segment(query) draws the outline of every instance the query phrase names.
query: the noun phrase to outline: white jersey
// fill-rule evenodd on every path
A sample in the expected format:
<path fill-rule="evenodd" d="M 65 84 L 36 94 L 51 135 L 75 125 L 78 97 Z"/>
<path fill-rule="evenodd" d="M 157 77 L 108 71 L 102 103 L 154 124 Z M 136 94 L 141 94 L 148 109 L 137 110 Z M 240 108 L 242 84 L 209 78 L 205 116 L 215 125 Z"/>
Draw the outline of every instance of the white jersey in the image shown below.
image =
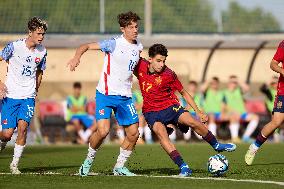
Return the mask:
<path fill-rule="evenodd" d="M 101 93 L 107 95 L 117 95 L 129 97 L 132 97 L 132 90 L 131 92 L 133 76 L 133 71 L 139 60 L 140 56 L 140 52 L 142 51 L 143 47 L 141 43 L 137 41 L 137 43 L 135 44 L 130 43 L 122 36 L 108 40 L 99 42 L 102 51 L 106 53 L 104 60 L 103 70 L 101 74 L 97 89 Z"/>
<path fill-rule="evenodd" d="M 26 43 L 25 44 L 26 39 L 22 39 L 8 44 L 1 52 L 0 50 L 0 55 L 4 60 L 8 62 L 8 69 L 6 81 L 7 91 L 7 98 L 19 99 L 34 98 L 36 95 L 36 73 L 37 69 L 45 70 L 46 66 L 46 60 L 47 52 L 45 48 L 41 45 L 37 45 L 33 51 L 27 48 Z"/>

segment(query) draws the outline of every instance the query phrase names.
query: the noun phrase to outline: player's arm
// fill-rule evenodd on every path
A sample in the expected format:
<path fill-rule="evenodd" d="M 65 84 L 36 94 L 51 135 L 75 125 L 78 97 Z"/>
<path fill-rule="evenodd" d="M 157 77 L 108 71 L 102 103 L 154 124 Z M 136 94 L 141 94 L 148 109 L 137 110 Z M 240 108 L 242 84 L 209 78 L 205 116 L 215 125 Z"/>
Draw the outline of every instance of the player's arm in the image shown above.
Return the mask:
<path fill-rule="evenodd" d="M 70 71 L 75 71 L 75 69 L 80 63 L 80 59 L 81 57 L 86 51 L 91 50 L 100 50 L 100 46 L 99 43 L 95 42 L 86 44 L 81 45 L 78 49 L 77 47 L 74 57 L 67 63 L 67 67 L 68 66 L 70 67 Z"/>
<path fill-rule="evenodd" d="M 42 80 L 43 70 L 38 69 L 36 72 L 36 91 L 37 93 L 40 86 Z"/>
<path fill-rule="evenodd" d="M 275 71 L 277 73 L 282 74 L 283 77 L 284 75 L 284 71 L 282 67 L 278 65 L 280 64 L 280 63 L 284 61 L 284 41 L 282 41 L 279 45 L 275 54 L 270 64 L 270 66 L 271 70 Z"/>
<path fill-rule="evenodd" d="M 272 70 L 280 74 L 282 74 L 283 77 L 284 75 L 284 69 L 278 65 L 282 62 L 279 62 L 273 59 L 270 64 L 270 66 L 271 70 Z"/>
<path fill-rule="evenodd" d="M 12 56 L 14 51 L 14 48 L 13 43 L 10 43 L 6 45 L 2 51 L 0 51 L 0 61 L 5 60 L 7 63 Z M 7 92 L 7 88 L 5 84 L 0 80 L 0 99 L 4 99 L 2 98 L 6 97 Z M 7 72 L 7 69 L 6 70 Z"/>
<path fill-rule="evenodd" d="M 81 57 L 86 51 L 91 50 L 100 50 L 106 53 L 110 53 L 114 51 L 116 44 L 115 38 L 114 40 L 113 38 L 109 40 L 106 40 L 98 42 L 89 43 L 81 45 L 80 47 L 76 49 L 76 52 L 74 56 L 66 65 L 70 67 L 70 71 L 75 71 L 75 69 L 80 63 L 80 59 Z"/>
<path fill-rule="evenodd" d="M 180 93 L 186 101 L 188 105 L 192 106 L 191 107 L 196 113 L 200 118 L 202 122 L 207 122 L 208 120 L 208 116 L 201 111 L 198 107 L 194 101 L 194 100 L 190 94 L 184 89 L 183 88 L 180 92 L 179 90 Z"/>
<path fill-rule="evenodd" d="M 47 51 L 41 61 L 37 67 L 36 76 L 36 92 L 38 92 L 38 90 L 41 84 L 43 73 L 43 72 L 46 68 L 46 65 Z"/>

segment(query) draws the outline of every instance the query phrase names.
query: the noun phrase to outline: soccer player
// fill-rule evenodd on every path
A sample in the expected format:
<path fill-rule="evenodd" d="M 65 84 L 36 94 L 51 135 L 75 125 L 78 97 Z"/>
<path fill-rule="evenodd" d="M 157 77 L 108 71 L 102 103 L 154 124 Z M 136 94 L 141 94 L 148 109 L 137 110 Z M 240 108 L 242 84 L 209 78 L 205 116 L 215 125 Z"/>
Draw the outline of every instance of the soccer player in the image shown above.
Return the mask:
<path fill-rule="evenodd" d="M 47 29 L 47 23 L 39 18 L 38 17 L 34 17 L 28 21 L 28 36 L 27 38 L 12 42 L 6 45 L 4 49 L 0 53 L 0 61 L 4 60 L 8 63 L 7 76 L 5 84 L 0 81 L 0 94 L 2 99 L 2 119 L 1 121 L 3 130 L 0 133 L 0 150 L 2 151 L 5 147 L 7 142 L 10 141 L 15 129 L 17 128 L 18 134 L 15 145 L 13 159 L 10 165 L 11 174 L 19 174 L 21 173 L 17 167 L 26 143 L 27 131 L 31 119 L 34 113 L 35 99 L 37 93 L 40 85 L 43 73 L 46 67 L 46 60 L 47 52 L 44 46 L 41 44 L 44 38 L 45 33 Z"/>
<path fill-rule="evenodd" d="M 142 49 L 143 48 L 141 43 L 137 41 L 138 33 L 138 22 L 140 18 L 136 13 L 130 12 L 118 14 L 118 22 L 120 26 L 120 29 L 123 34 L 119 37 L 104 41 L 81 45 L 76 51 L 75 55 L 68 63 L 71 71 L 74 71 L 77 66 L 79 65 L 81 56 L 88 50 L 100 50 L 105 52 L 104 67 L 97 87 L 96 96 L 96 109 L 97 131 L 92 134 L 89 141 L 89 147 L 87 157 L 80 168 L 79 173 L 82 176 L 87 176 L 97 152 L 104 139 L 108 135 L 110 128 L 110 119 L 113 110 L 119 125 L 124 127 L 126 136 L 120 148 L 120 152 L 113 170 L 114 175 L 134 176 L 135 174 L 129 171 L 124 165 L 127 160 L 130 156 L 134 148 L 139 135 L 138 130 L 138 116 L 132 100 L 132 90 L 131 92 L 133 71 L 139 60 Z"/>
<path fill-rule="evenodd" d="M 180 105 L 177 97 L 174 93 L 177 91 L 184 97 L 186 101 L 195 111 L 202 122 L 207 122 L 208 118 L 203 112 L 201 112 L 190 95 L 184 88 L 173 71 L 165 65 L 166 58 L 168 52 L 165 46 L 161 44 L 155 44 L 150 47 L 148 52 L 149 56 L 149 61 L 141 59 L 135 70 L 135 74 L 138 78 L 143 97 L 143 107 L 142 111 L 149 126 L 157 136 L 162 147 L 174 162 L 180 168 L 180 176 L 190 176 L 192 172 L 188 166 L 183 160 L 180 154 L 176 149 L 174 145 L 170 140 L 168 135 L 166 126 L 169 124 L 177 125 L 182 131 L 181 127 L 190 127 L 212 146 L 214 150 L 219 152 L 224 151 L 233 151 L 237 148 L 235 144 L 222 144 L 218 142 L 213 134 L 209 131 L 205 125 L 191 116 L 189 112 Z"/>
<path fill-rule="evenodd" d="M 257 152 L 262 145 L 267 139 L 275 130 L 276 129 L 280 127 L 284 120 L 284 109 L 283 105 L 284 101 L 284 76 L 283 78 L 284 72 L 283 66 L 284 58 L 284 41 L 282 41 L 279 45 L 275 54 L 270 64 L 270 68 L 274 71 L 280 74 L 278 82 L 277 93 L 274 104 L 272 120 L 262 128 L 261 132 L 258 134 L 256 140 L 250 146 L 245 156 L 245 161 L 247 165 L 252 165 L 254 159 Z M 281 67 L 279 64 L 282 63 Z"/>

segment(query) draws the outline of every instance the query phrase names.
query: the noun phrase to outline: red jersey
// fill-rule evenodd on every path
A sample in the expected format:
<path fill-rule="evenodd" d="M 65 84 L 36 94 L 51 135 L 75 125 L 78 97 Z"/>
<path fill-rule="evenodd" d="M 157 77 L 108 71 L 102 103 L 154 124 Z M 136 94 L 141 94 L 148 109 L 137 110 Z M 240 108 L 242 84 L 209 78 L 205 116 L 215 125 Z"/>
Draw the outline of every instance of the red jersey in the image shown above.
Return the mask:
<path fill-rule="evenodd" d="M 181 83 L 178 79 L 177 76 L 170 68 L 166 67 L 164 69 L 161 73 L 149 73 L 149 62 L 144 59 L 140 59 L 135 71 L 138 79 L 143 98 L 143 106 L 142 111 L 145 112 L 158 111 L 163 110 L 173 105 L 179 105 L 179 101 L 177 97 L 174 93 L 176 91 L 182 91 L 183 87 Z"/>
<path fill-rule="evenodd" d="M 282 68 L 284 68 L 283 65 L 284 67 L 284 41 L 282 41 L 279 45 L 275 54 L 273 58 L 275 61 L 283 63 L 282 64 Z M 278 81 L 277 94 L 278 95 L 284 95 L 284 78 L 282 74 L 281 73 Z"/>

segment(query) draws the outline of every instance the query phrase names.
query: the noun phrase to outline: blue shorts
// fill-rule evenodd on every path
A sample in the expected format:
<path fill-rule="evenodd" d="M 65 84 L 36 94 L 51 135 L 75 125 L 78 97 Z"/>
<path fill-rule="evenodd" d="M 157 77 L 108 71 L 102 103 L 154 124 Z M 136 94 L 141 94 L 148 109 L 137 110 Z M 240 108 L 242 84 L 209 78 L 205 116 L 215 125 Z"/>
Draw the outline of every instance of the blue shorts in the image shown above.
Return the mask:
<path fill-rule="evenodd" d="M 70 121 L 72 122 L 74 120 L 79 120 L 81 124 L 87 128 L 90 128 L 92 126 L 95 119 L 95 117 L 91 115 L 85 114 L 81 115 L 74 115 L 72 116 Z"/>
<path fill-rule="evenodd" d="M 110 119 L 111 117 L 112 111 L 114 112 L 116 120 L 120 126 L 128 126 L 139 122 L 138 115 L 134 105 L 131 97 L 127 97 L 118 95 L 105 95 L 97 91 L 96 92 L 96 119 L 97 121 L 101 119 Z"/>
<path fill-rule="evenodd" d="M 2 129 L 16 128 L 19 120 L 23 120 L 29 124 L 32 117 L 33 117 L 35 104 L 35 100 L 34 98 L 20 99 L 4 98 L 2 101 L 2 106 L 1 119 Z"/>
<path fill-rule="evenodd" d="M 163 110 L 155 112 L 148 112 L 144 113 L 145 120 L 146 120 L 150 128 L 152 129 L 155 122 L 160 122 L 166 126 L 170 124 L 172 124 L 176 126 L 178 126 L 178 120 L 181 114 L 185 113 L 183 112 L 189 112 L 182 107 L 183 106 L 177 105 L 173 105 Z"/>
<path fill-rule="evenodd" d="M 284 113 L 284 95 L 277 95 L 274 102 L 274 107 L 272 113 L 272 115 L 275 111 L 276 112 Z"/>

